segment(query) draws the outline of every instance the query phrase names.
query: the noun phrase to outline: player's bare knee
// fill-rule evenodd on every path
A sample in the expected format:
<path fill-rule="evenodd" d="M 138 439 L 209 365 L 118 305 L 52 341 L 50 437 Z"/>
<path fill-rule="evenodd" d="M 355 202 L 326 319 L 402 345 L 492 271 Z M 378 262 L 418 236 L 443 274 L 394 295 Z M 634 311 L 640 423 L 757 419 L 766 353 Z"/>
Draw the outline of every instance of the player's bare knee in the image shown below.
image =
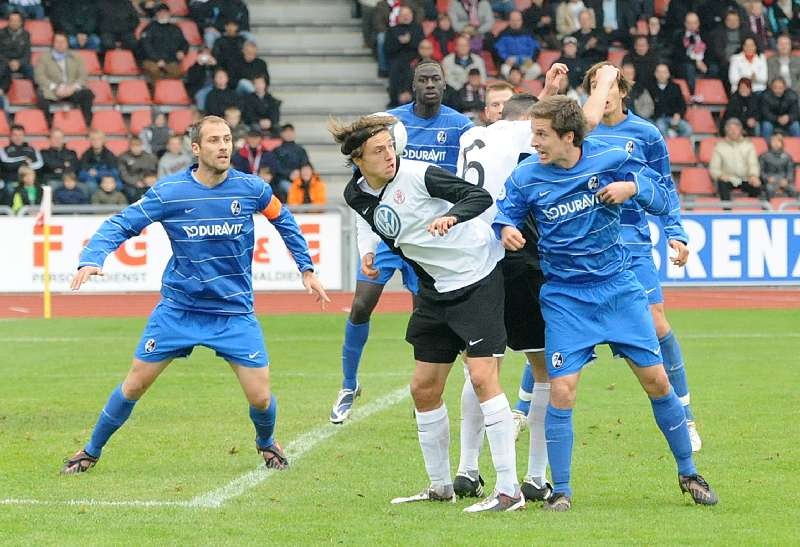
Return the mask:
<path fill-rule="evenodd" d="M 640 380 L 642 386 L 650 398 L 659 398 L 668 395 L 671 388 L 668 377 L 662 367 L 658 367 L 658 371 L 654 369 L 652 374 L 649 374 Z"/>
<path fill-rule="evenodd" d="M 574 407 L 576 398 L 576 391 L 575 387 L 565 382 L 560 382 L 556 380 L 551 382 L 550 399 L 550 403 L 553 407 L 561 409 L 568 409 Z"/>
<path fill-rule="evenodd" d="M 142 397 L 152 382 L 145 382 L 141 379 L 135 376 L 126 378 L 121 387 L 121 390 L 124 397 L 129 400 L 137 400 Z"/>
<path fill-rule="evenodd" d="M 659 339 L 667 335 L 671 330 L 671 326 L 667 320 L 663 305 L 664 304 L 655 304 L 651 306 L 651 312 L 653 319 L 656 332 Z"/>
<path fill-rule="evenodd" d="M 259 410 L 265 410 L 269 407 L 271 400 L 271 396 L 269 392 L 264 394 L 252 395 L 248 397 L 248 401 L 251 406 Z"/>
<path fill-rule="evenodd" d="M 441 387 L 434 381 L 427 379 L 413 378 L 410 387 L 411 395 L 417 409 L 424 411 L 430 410 L 437 407 L 441 397 L 442 391 Z"/>

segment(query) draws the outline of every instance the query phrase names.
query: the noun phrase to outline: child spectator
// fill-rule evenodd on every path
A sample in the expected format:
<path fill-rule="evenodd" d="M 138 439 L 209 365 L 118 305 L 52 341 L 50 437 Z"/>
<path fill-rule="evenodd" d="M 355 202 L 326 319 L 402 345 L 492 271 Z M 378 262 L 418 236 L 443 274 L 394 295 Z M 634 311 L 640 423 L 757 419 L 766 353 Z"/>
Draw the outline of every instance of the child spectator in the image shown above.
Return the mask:
<path fill-rule="evenodd" d="M 115 205 L 124 206 L 128 205 L 128 201 L 123 193 L 117 190 L 117 182 L 113 176 L 108 175 L 102 177 L 100 181 L 100 187 L 92 194 L 91 203 L 94 205 Z"/>
<path fill-rule="evenodd" d="M 315 171 L 310 163 L 306 162 L 300 168 L 297 177 L 293 180 L 287 196 L 287 205 L 293 205 L 314 204 L 318 205 L 326 203 L 326 191 L 325 184 Z"/>
<path fill-rule="evenodd" d="M 187 168 L 193 163 L 193 159 L 183 148 L 180 136 L 171 136 L 168 141 L 166 151 L 162 156 L 158 164 L 158 179 L 183 170 Z"/>
<path fill-rule="evenodd" d="M 769 140 L 769 149 L 760 156 L 759 161 L 761 173 L 761 179 L 767 198 L 771 199 L 780 193 L 793 198 L 798 196 L 795 188 L 794 163 L 790 155 L 784 151 L 783 134 L 777 133 L 771 136 Z"/>
<path fill-rule="evenodd" d="M 234 149 L 239 148 L 244 145 L 244 140 L 247 135 L 249 129 L 247 125 L 242 122 L 242 113 L 238 106 L 233 105 L 227 107 L 224 112 L 224 118 L 230 127 L 234 145 Z"/>
<path fill-rule="evenodd" d="M 19 183 L 13 194 L 11 206 L 15 213 L 24 206 L 33 205 L 40 205 L 42 197 L 42 186 L 36 182 L 36 172 L 31 168 L 27 166 L 20 166 L 18 172 L 18 179 Z"/>
<path fill-rule="evenodd" d="M 83 205 L 89 203 L 89 199 L 85 191 L 78 186 L 77 176 L 72 172 L 66 172 L 63 176 L 63 184 L 54 191 L 53 198 L 55 204 L 64 205 Z"/>

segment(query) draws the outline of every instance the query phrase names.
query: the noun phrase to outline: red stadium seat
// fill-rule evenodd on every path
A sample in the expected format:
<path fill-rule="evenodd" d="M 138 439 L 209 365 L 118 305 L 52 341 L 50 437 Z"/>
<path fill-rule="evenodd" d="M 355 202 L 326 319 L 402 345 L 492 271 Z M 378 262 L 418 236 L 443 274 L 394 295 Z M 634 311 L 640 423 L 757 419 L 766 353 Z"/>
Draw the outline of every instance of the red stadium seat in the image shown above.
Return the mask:
<path fill-rule="evenodd" d="M 4 114 L 0 113 L 0 135 L 4 135 L 4 136 L 9 134 L 10 130 L 6 117 Z"/>
<path fill-rule="evenodd" d="M 269 151 L 273 151 L 283 143 L 282 139 L 278 138 L 266 138 L 262 140 L 262 145 L 265 149 Z"/>
<path fill-rule="evenodd" d="M 700 143 L 698 158 L 700 162 L 705 165 L 709 165 L 713 151 L 713 150 L 717 142 L 721 140 L 721 138 L 715 137 L 703 139 Z"/>
<path fill-rule="evenodd" d="M 655 0 L 654 5 L 654 11 L 656 16 L 663 17 L 666 15 L 670 0 Z"/>
<path fill-rule="evenodd" d="M 92 122 L 92 128 L 100 129 L 105 133 L 109 135 L 127 135 L 128 131 L 121 113 L 115 110 L 103 110 L 94 112 Z"/>
<path fill-rule="evenodd" d="M 450 0 L 436 0 L 436 4 L 437 12 L 440 13 L 447 13 L 449 8 L 450 2 Z"/>
<path fill-rule="evenodd" d="M 78 157 L 82 156 L 85 151 L 90 147 L 90 143 L 88 139 L 77 139 L 73 140 L 70 140 L 65 143 L 65 147 L 75 152 L 78 156 Z"/>
<path fill-rule="evenodd" d="M 667 138 L 666 142 L 671 162 L 673 166 L 694 166 L 697 162 L 692 143 L 688 137 L 676 137 L 674 138 Z"/>
<path fill-rule="evenodd" d="M 29 19 L 24 24 L 24 28 L 29 32 L 32 46 L 51 46 L 53 39 L 53 29 L 49 20 L 43 20 Z"/>
<path fill-rule="evenodd" d="M 109 83 L 104 80 L 87 80 L 87 86 L 94 94 L 93 106 L 107 106 L 115 104 L 115 100 Z"/>
<path fill-rule="evenodd" d="M 192 46 L 200 46 L 203 42 L 195 22 L 188 19 L 176 21 L 177 26 L 181 29 L 187 42 Z"/>
<path fill-rule="evenodd" d="M 181 134 L 185 133 L 192 122 L 192 109 L 177 109 L 169 112 L 168 117 L 168 125 L 174 134 Z"/>
<path fill-rule="evenodd" d="M 43 138 L 32 138 L 28 139 L 28 143 L 37 150 L 42 150 L 49 147 L 49 139 Z"/>
<path fill-rule="evenodd" d="M 719 79 L 714 78 L 712 79 L 698 79 L 696 82 L 695 93 L 702 96 L 704 104 L 721 106 L 728 104 L 728 97 L 725 91 L 723 84 Z"/>
<path fill-rule="evenodd" d="M 106 146 L 115 156 L 119 156 L 124 153 L 129 149 L 129 141 L 126 139 L 110 139 L 106 141 Z"/>
<path fill-rule="evenodd" d="M 139 70 L 132 52 L 128 50 L 120 49 L 107 51 L 104 62 L 103 71 L 106 75 L 121 76 L 134 76 L 139 75 Z"/>
<path fill-rule="evenodd" d="M 38 50 L 36 51 L 32 51 L 31 54 L 31 65 L 35 67 L 38 63 L 38 62 L 41 57 L 43 52 Z"/>
<path fill-rule="evenodd" d="M 533 95 L 538 96 L 541 91 L 542 91 L 543 87 L 543 82 L 540 80 L 526 80 L 522 82 L 522 86 L 525 90 Z"/>
<path fill-rule="evenodd" d="M 481 57 L 484 61 L 486 68 L 487 76 L 492 77 L 496 77 L 499 73 L 497 68 L 495 65 L 494 60 L 490 52 L 486 51 L 481 51 Z"/>
<path fill-rule="evenodd" d="M 184 17 L 189 15 L 189 11 L 185 0 L 167 0 L 166 3 L 169 7 L 170 11 L 173 16 Z"/>
<path fill-rule="evenodd" d="M 14 121 L 15 124 L 22 125 L 25 129 L 26 134 L 31 135 L 45 135 L 49 134 L 48 124 L 43 112 L 38 109 L 27 109 L 19 111 L 15 114 Z"/>
<path fill-rule="evenodd" d="M 768 150 L 768 145 L 765 139 L 761 137 L 751 137 L 751 141 L 752 141 L 756 150 L 756 154 L 759 156 Z"/>
<path fill-rule="evenodd" d="M 190 49 L 185 55 L 180 64 L 181 70 L 183 74 L 186 74 L 191 66 L 194 65 L 198 56 L 198 51 L 194 49 Z"/>
<path fill-rule="evenodd" d="M 0 19 L 0 29 L 4 28 L 8 26 L 8 20 L 6 19 Z"/>
<path fill-rule="evenodd" d="M 553 63 L 561 56 L 561 52 L 558 50 L 552 50 L 544 49 L 540 51 L 537 61 L 541 68 L 543 73 L 546 73 Z"/>
<path fill-rule="evenodd" d="M 130 124 L 130 132 L 133 134 L 138 136 L 143 129 L 152 123 L 152 111 L 149 109 L 136 110 L 131 113 Z"/>
<path fill-rule="evenodd" d="M 65 135 L 84 135 L 87 133 L 87 129 L 83 115 L 79 109 L 69 109 L 71 110 L 63 111 L 59 110 L 54 114 L 53 121 L 53 128 L 58 128 L 62 130 Z"/>
<path fill-rule="evenodd" d="M 161 105 L 190 105 L 191 101 L 182 81 L 178 79 L 164 79 L 156 81 L 154 90 L 153 103 Z"/>
<path fill-rule="evenodd" d="M 74 50 L 83 60 L 85 64 L 87 72 L 89 76 L 98 76 L 102 75 L 102 71 L 96 52 L 89 50 L 78 49 L 80 50 Z"/>
<path fill-rule="evenodd" d="M 32 80 L 22 79 L 13 79 L 8 93 L 8 97 L 10 104 L 16 106 L 31 105 L 36 104 L 36 94 Z"/>
<path fill-rule="evenodd" d="M 621 67 L 623 60 L 628 51 L 624 50 L 615 50 L 613 51 L 609 51 L 607 60 L 617 67 Z"/>
<path fill-rule="evenodd" d="M 694 134 L 710 134 L 715 135 L 717 132 L 717 126 L 709 110 L 704 108 L 694 107 L 688 108 L 684 117 L 687 122 L 691 125 Z"/>
<path fill-rule="evenodd" d="M 141 80 L 126 80 L 119 83 L 116 100 L 119 105 L 150 105 L 152 101 L 149 90 L 145 81 Z"/>
<path fill-rule="evenodd" d="M 679 178 L 678 189 L 681 194 L 708 195 L 714 195 L 716 192 L 708 170 L 707 168 L 687 167 L 681 171 Z"/>
<path fill-rule="evenodd" d="M 688 103 L 690 102 L 690 92 L 686 80 L 676 78 L 672 80 L 678 85 L 682 92 L 685 101 Z"/>
<path fill-rule="evenodd" d="M 784 149 L 792 158 L 795 163 L 800 162 L 800 137 L 784 137 Z"/>

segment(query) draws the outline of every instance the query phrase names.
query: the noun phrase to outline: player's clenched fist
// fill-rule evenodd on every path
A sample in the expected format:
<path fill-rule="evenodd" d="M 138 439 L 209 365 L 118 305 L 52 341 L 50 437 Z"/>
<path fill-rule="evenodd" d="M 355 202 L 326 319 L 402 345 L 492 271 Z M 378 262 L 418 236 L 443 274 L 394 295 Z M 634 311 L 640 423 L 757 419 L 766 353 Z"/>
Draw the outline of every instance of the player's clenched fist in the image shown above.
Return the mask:
<path fill-rule="evenodd" d="M 380 270 L 374 267 L 375 254 L 370 252 L 364 255 L 361 260 L 361 269 L 364 275 L 371 279 L 377 279 Z"/>
<path fill-rule="evenodd" d="M 522 249 L 526 242 L 525 238 L 517 228 L 510 226 L 504 226 L 501 231 L 501 241 L 505 249 L 515 251 Z"/>
<path fill-rule="evenodd" d="M 617 181 L 609 184 L 598 191 L 596 195 L 598 200 L 604 203 L 611 204 L 622 204 L 636 194 L 636 186 L 634 182 L 630 181 Z"/>
<path fill-rule="evenodd" d="M 103 276 L 101 268 L 94 266 L 82 266 L 78 271 L 73 278 L 70 285 L 71 289 L 74 291 L 78 290 L 82 284 L 88 280 L 90 276 L 97 275 Z"/>

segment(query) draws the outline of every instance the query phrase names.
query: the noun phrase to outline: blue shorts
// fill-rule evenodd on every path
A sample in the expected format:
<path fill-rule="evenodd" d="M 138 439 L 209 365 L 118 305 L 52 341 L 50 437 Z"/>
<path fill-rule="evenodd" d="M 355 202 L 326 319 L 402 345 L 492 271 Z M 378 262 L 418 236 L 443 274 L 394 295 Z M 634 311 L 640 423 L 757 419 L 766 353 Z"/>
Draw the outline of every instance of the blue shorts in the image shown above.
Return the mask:
<path fill-rule="evenodd" d="M 597 344 L 608 343 L 615 355 L 626 357 L 639 366 L 650 366 L 663 363 L 653 321 L 643 289 L 632 272 L 624 271 L 603 282 L 595 284 L 568 284 L 545 282 L 540 293 L 541 310 L 545 321 L 546 364 L 551 378 L 577 373 L 595 357 L 594 349 Z"/>
<path fill-rule="evenodd" d="M 664 302 L 663 294 L 657 270 L 653 261 L 652 256 L 631 256 L 631 262 L 630 269 L 644 288 L 648 299 L 649 304 L 659 304 Z"/>
<path fill-rule="evenodd" d="M 135 358 L 147 362 L 156 362 L 190 355 L 195 346 L 202 345 L 215 351 L 216 355 L 230 362 L 247 367 L 257 368 L 266 367 L 269 361 L 261 327 L 254 314 L 225 315 L 194 312 L 171 307 L 161 301 L 151 314 L 135 352 Z"/>
<path fill-rule="evenodd" d="M 411 293 L 416 295 L 418 292 L 418 278 L 416 273 L 410 265 L 399 255 L 391 251 L 385 243 L 381 241 L 377 248 L 375 256 L 374 267 L 379 270 L 379 275 L 377 279 L 372 279 L 363 274 L 359 264 L 357 277 L 357 281 L 362 281 L 375 284 L 386 285 L 394 274 L 395 270 L 400 270 L 403 278 L 403 284 Z"/>

